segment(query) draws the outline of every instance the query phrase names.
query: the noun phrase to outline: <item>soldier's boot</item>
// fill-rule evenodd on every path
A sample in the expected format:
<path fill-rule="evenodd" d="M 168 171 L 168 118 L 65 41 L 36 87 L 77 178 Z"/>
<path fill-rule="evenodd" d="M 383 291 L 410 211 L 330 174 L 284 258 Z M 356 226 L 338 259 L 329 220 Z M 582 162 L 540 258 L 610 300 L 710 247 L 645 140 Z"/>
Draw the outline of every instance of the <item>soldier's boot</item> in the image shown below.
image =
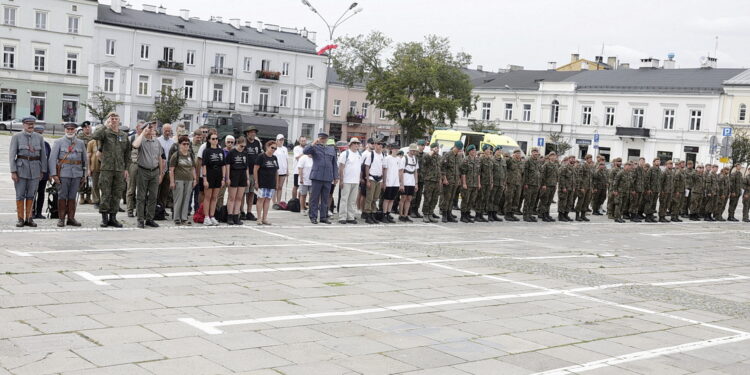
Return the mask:
<path fill-rule="evenodd" d="M 466 218 L 466 214 L 463 212 L 461 212 L 461 215 L 459 221 L 464 223 L 468 223 L 467 219 Z"/>
<path fill-rule="evenodd" d="M 658 222 L 661 223 L 669 223 L 669 219 L 668 221 L 665 216 L 660 216 Z"/>
<path fill-rule="evenodd" d="M 503 220 L 500 216 L 499 217 L 497 212 L 494 212 L 495 220 L 497 222 L 503 222 Z"/>
<path fill-rule="evenodd" d="M 631 219 L 630 220 L 631 222 L 640 223 L 641 221 L 637 215 L 631 215 Z"/>
<path fill-rule="evenodd" d="M 455 214 L 454 216 L 450 210 L 446 211 L 446 213 L 448 217 L 448 222 L 451 222 L 456 223 L 459 221 L 457 216 L 456 218 Z"/>
<path fill-rule="evenodd" d="M 728 219 L 726 220 L 729 221 L 735 222 L 739 221 L 733 216 L 735 215 L 730 215 Z"/>
<path fill-rule="evenodd" d="M 576 211 L 575 216 L 575 221 L 580 222 L 582 221 L 582 218 L 581 220 L 580 215 L 578 211 Z"/>
<path fill-rule="evenodd" d="M 469 223 L 475 223 L 474 216 L 471 215 L 471 211 L 468 211 L 466 214 L 467 219 Z"/>
<path fill-rule="evenodd" d="M 743 217 L 742 221 L 748 223 L 750 223 L 750 218 L 746 217 Z"/>
<path fill-rule="evenodd" d="M 487 211 L 487 222 L 494 222 L 495 220 L 493 216 L 492 217 L 493 212 L 491 211 Z"/>
<path fill-rule="evenodd" d="M 671 221 L 674 222 L 684 222 L 680 219 L 680 215 L 676 214 L 672 215 Z"/>
<path fill-rule="evenodd" d="M 17 216 L 18 220 L 16 224 L 16 227 L 23 227 L 25 224 L 24 209 L 24 201 L 22 200 L 17 200 L 16 203 Z"/>
<path fill-rule="evenodd" d="M 446 212 L 447 211 L 441 211 L 441 219 L 440 219 L 442 223 L 447 223 L 448 221 L 449 216 L 448 215 Z"/>
<path fill-rule="evenodd" d="M 25 208 L 26 218 L 25 225 L 31 227 L 37 227 L 37 224 L 33 221 L 33 217 L 34 201 L 32 200 L 26 200 L 25 203 Z"/>
<path fill-rule="evenodd" d="M 122 228 L 123 226 L 118 220 L 117 222 L 116 215 L 118 214 L 114 213 L 116 214 L 109 214 L 109 216 L 108 225 L 117 228 Z"/>
<path fill-rule="evenodd" d="M 483 213 L 484 212 L 477 212 L 476 215 L 475 221 L 478 222 L 488 222 L 488 220 L 484 218 Z"/>
<path fill-rule="evenodd" d="M 77 207 L 75 203 L 75 200 L 69 200 L 67 206 L 67 218 L 66 225 L 72 225 L 70 226 L 80 227 L 82 224 L 75 219 L 76 211 Z"/>
<path fill-rule="evenodd" d="M 723 222 L 727 221 L 721 216 L 723 215 L 717 215 L 714 220 L 719 222 Z"/>
<path fill-rule="evenodd" d="M 109 218 L 107 213 L 101 213 L 102 220 L 99 226 L 105 228 L 109 226 Z"/>
<path fill-rule="evenodd" d="M 433 221 L 435 220 L 431 218 L 431 215 L 423 215 L 423 219 L 421 220 L 425 223 L 429 223 L 436 222 L 438 221 Z"/>
<path fill-rule="evenodd" d="M 622 218 L 618 218 L 614 220 L 615 222 L 620 223 L 625 223 L 625 219 L 624 221 Z"/>
<path fill-rule="evenodd" d="M 449 216 L 453 218 L 455 222 L 456 220 L 457 222 L 458 217 L 451 212 L 454 211 L 449 209 L 447 212 Z"/>
<path fill-rule="evenodd" d="M 556 222 L 556 220 L 547 213 L 546 216 L 547 222 Z"/>
<path fill-rule="evenodd" d="M 375 224 L 375 222 L 373 221 L 370 213 L 363 212 L 361 218 L 365 220 L 365 223 L 370 224 Z"/>
<path fill-rule="evenodd" d="M 583 211 L 581 214 L 581 220 L 585 222 L 590 222 L 590 218 L 589 220 L 586 216 L 587 211 Z"/>
<path fill-rule="evenodd" d="M 418 211 L 418 209 L 414 209 L 409 216 L 413 218 L 423 218 L 423 214 L 422 216 Z"/>
<path fill-rule="evenodd" d="M 65 219 L 67 212 L 67 208 L 68 202 L 69 201 L 60 199 L 59 201 L 58 199 L 58 218 L 57 227 L 64 227 L 65 225 Z"/>
<path fill-rule="evenodd" d="M 430 214 L 431 218 L 436 220 L 440 220 L 441 218 L 442 217 L 435 214 L 434 213 L 434 212 Z"/>

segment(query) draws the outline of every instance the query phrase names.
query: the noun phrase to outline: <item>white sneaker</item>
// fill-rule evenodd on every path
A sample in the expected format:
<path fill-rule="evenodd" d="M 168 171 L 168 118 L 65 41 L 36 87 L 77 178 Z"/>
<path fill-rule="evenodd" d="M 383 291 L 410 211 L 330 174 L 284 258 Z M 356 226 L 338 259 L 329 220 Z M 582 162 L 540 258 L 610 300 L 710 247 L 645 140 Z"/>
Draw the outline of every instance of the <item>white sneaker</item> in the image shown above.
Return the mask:
<path fill-rule="evenodd" d="M 211 218 L 205 217 L 203 223 L 204 226 L 211 226 L 213 225 L 211 220 L 209 219 Z"/>
<path fill-rule="evenodd" d="M 215 217 L 212 217 L 211 219 L 212 223 L 214 226 L 218 226 L 220 224 L 218 220 L 217 221 Z"/>

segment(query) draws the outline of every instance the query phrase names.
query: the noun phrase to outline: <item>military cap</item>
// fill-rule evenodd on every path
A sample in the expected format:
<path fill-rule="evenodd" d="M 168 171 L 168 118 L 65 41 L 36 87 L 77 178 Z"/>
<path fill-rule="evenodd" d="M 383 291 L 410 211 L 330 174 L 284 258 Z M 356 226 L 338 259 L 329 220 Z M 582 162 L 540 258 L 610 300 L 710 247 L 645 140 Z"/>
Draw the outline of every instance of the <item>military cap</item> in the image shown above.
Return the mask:
<path fill-rule="evenodd" d="M 456 141 L 454 144 L 455 147 L 459 149 L 463 149 L 463 143 L 460 141 Z"/>
<path fill-rule="evenodd" d="M 34 131 L 43 131 L 45 130 L 45 126 L 41 124 L 35 124 L 34 129 Z"/>
<path fill-rule="evenodd" d="M 81 123 L 81 127 L 83 128 L 87 127 L 91 125 L 91 122 L 89 121 L 84 121 Z"/>
<path fill-rule="evenodd" d="M 325 138 L 327 139 L 329 137 L 327 133 L 323 132 L 321 132 L 316 135 L 320 138 Z"/>
<path fill-rule="evenodd" d="M 485 151 L 489 149 L 492 149 L 492 146 L 489 144 L 484 144 L 482 147 L 482 151 Z"/>
<path fill-rule="evenodd" d="M 531 151 L 534 152 L 532 151 L 537 151 L 538 153 L 539 149 L 538 147 L 532 147 Z"/>
<path fill-rule="evenodd" d="M 426 145 L 426 144 L 425 140 L 420 139 L 420 140 L 417 141 L 417 145 L 422 146 Z"/>
<path fill-rule="evenodd" d="M 513 151 L 514 155 L 516 153 L 521 153 L 521 150 L 519 149 L 517 149 Z"/>
<path fill-rule="evenodd" d="M 367 141 L 368 144 L 374 144 L 375 142 L 376 141 L 372 138 L 368 138 Z"/>
<path fill-rule="evenodd" d="M 476 149 L 476 147 L 472 144 L 470 145 L 466 148 L 466 151 L 469 152 Z"/>
<path fill-rule="evenodd" d="M 35 122 L 37 121 L 36 117 L 32 116 L 27 116 L 23 118 L 21 122 L 23 123 L 30 122 Z"/>
<path fill-rule="evenodd" d="M 440 147 L 439 143 L 435 142 L 431 144 L 430 147 L 431 148 L 433 148 Z"/>
<path fill-rule="evenodd" d="M 73 129 L 77 128 L 77 125 L 75 123 L 71 122 L 68 122 L 64 124 L 64 128 L 66 129 L 73 128 Z"/>

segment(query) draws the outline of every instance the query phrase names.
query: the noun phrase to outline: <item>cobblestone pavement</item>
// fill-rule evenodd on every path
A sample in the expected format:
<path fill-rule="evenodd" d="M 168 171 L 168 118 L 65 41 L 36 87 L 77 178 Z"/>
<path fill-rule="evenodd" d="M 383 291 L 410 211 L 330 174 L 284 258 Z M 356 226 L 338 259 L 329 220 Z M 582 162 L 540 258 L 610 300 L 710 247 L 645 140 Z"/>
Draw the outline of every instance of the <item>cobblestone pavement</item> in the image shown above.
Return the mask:
<path fill-rule="evenodd" d="M 346 225 L 312 225 L 300 213 L 271 212 L 272 226 L 178 228 L 165 221 L 159 229 L 137 230 L 134 221 L 123 216 L 126 226 L 120 230 L 101 230 L 91 205 L 80 209 L 81 229 L 56 229 L 53 220 L 38 220 L 39 228 L 16 230 L 12 186 L 7 165 L 1 165 L 0 176 L 0 374 L 397 374 L 749 374 L 750 362 L 750 225 L 733 223 L 615 224 L 596 216 L 591 223 L 538 223 Z M 8 136 L 0 136 L 0 154 L 7 155 Z"/>

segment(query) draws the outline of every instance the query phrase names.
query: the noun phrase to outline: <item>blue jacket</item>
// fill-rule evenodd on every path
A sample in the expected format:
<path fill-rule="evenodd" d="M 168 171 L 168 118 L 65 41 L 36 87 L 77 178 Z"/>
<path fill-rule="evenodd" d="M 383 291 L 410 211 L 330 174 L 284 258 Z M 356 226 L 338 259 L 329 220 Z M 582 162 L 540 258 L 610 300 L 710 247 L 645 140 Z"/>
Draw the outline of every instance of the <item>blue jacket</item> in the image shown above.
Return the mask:
<path fill-rule="evenodd" d="M 319 144 L 306 146 L 302 153 L 310 156 L 313 160 L 313 165 L 310 176 L 310 180 L 315 180 L 329 182 L 338 179 L 338 170 L 336 149 L 333 147 L 329 147 Z"/>

